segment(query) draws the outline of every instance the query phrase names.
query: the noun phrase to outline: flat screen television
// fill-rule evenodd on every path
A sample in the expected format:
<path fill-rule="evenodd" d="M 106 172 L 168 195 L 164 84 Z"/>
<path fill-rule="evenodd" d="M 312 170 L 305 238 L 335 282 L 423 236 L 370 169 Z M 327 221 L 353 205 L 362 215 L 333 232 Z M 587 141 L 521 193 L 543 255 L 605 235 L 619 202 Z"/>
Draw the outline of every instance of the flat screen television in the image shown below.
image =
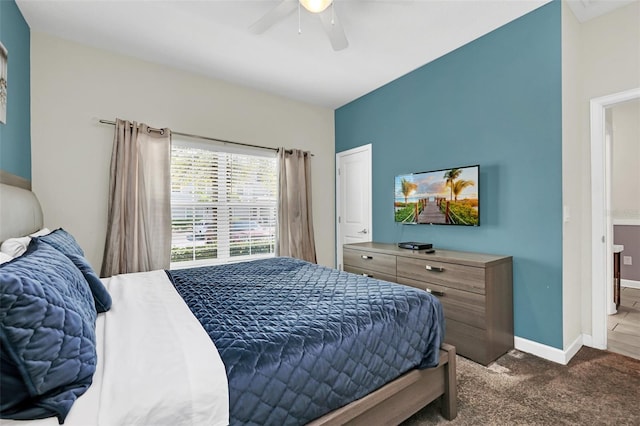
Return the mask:
<path fill-rule="evenodd" d="M 407 224 L 435 224 L 450 225 L 479 226 L 480 222 L 479 189 L 479 165 L 470 166 L 399 175 L 395 177 L 394 188 L 395 193 L 394 202 L 395 222 Z"/>

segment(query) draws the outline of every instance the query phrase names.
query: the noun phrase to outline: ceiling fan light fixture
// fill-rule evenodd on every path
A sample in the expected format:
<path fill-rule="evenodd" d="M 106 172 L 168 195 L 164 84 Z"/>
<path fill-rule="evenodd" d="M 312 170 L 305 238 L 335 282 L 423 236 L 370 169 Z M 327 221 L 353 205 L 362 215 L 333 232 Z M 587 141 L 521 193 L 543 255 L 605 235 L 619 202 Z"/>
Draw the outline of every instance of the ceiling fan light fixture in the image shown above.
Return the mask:
<path fill-rule="evenodd" d="M 299 3 L 306 9 L 310 12 L 315 13 L 319 13 L 323 11 L 332 4 L 333 0 L 299 0 Z"/>

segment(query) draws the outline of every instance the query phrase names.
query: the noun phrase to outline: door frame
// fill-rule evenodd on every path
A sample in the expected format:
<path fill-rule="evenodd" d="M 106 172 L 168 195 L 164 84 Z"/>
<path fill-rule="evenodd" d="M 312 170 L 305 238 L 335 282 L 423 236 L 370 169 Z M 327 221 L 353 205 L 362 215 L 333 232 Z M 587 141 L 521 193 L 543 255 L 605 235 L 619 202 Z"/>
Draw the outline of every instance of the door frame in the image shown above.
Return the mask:
<path fill-rule="evenodd" d="M 611 145 L 606 143 L 606 109 L 619 103 L 640 98 L 640 87 L 621 92 L 592 99 L 590 103 L 591 133 L 591 212 L 592 230 L 591 234 L 592 286 L 591 296 L 592 312 L 592 346 L 599 349 L 607 349 L 607 318 L 609 305 L 612 301 L 613 271 L 613 222 L 611 214 L 611 185 L 612 173 L 610 164 L 611 154 Z"/>
<path fill-rule="evenodd" d="M 336 208 L 335 213 L 335 228 L 336 244 L 336 268 L 342 270 L 342 259 L 343 255 L 342 244 L 342 237 L 341 224 L 339 220 L 342 205 L 341 204 L 341 195 L 340 186 L 341 178 L 340 173 L 341 161 L 344 156 L 350 155 L 361 152 L 368 152 L 369 162 L 369 183 L 368 187 L 369 197 L 369 236 L 371 242 L 372 238 L 372 187 L 372 143 L 336 153 L 335 166 L 335 188 L 336 200 L 335 204 Z"/>

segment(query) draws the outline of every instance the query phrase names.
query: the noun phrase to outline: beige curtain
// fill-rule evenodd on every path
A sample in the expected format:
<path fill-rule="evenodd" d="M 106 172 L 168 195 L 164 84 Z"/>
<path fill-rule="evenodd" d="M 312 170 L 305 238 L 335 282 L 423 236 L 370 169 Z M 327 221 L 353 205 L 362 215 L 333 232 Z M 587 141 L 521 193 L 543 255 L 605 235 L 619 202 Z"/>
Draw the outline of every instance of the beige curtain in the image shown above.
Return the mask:
<path fill-rule="evenodd" d="M 170 260 L 171 233 L 170 180 L 170 155 L 171 137 L 169 129 L 151 129 L 146 125 L 117 119 L 111 161 L 107 232 L 101 276 L 106 277 L 122 273 L 138 272 L 168 268 Z"/>
<path fill-rule="evenodd" d="M 278 233 L 277 255 L 282 256 L 294 257 L 316 263 L 316 256 L 312 216 L 311 185 L 311 154 L 297 149 L 287 150 L 281 147 L 278 151 L 279 169 Z"/>

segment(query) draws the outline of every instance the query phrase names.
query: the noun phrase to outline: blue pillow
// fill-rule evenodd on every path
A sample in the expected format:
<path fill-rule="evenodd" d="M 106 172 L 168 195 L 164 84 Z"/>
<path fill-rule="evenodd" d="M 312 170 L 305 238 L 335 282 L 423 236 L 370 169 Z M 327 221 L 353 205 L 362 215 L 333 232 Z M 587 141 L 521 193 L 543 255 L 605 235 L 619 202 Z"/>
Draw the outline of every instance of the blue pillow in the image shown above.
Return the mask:
<path fill-rule="evenodd" d="M 110 295 L 102 282 L 86 259 L 82 256 L 71 254 L 66 255 L 82 273 L 88 284 L 93 295 L 96 310 L 99 314 L 105 312 L 110 309 L 112 302 L 111 296 Z"/>
<path fill-rule="evenodd" d="M 88 283 L 95 300 L 95 307 L 98 313 L 106 312 L 110 309 L 112 301 L 108 292 L 84 256 L 84 252 L 78 244 L 73 236 L 63 229 L 60 228 L 47 235 L 36 238 L 52 246 L 70 258 L 82 273 Z"/>
<path fill-rule="evenodd" d="M 34 238 L 24 255 L 0 266 L 0 359 L 2 363 L 0 417 L 14 419 L 35 419 L 56 416 L 62 424 L 74 401 L 90 386 L 96 365 L 95 328 L 96 313 L 93 297 L 85 279 L 79 269 L 64 254 Z"/>
<path fill-rule="evenodd" d="M 66 255 L 73 254 L 81 256 L 84 256 L 84 252 L 78 244 L 73 236 L 60 227 L 49 234 L 43 236 L 37 237 L 40 241 L 44 241 Z"/>

